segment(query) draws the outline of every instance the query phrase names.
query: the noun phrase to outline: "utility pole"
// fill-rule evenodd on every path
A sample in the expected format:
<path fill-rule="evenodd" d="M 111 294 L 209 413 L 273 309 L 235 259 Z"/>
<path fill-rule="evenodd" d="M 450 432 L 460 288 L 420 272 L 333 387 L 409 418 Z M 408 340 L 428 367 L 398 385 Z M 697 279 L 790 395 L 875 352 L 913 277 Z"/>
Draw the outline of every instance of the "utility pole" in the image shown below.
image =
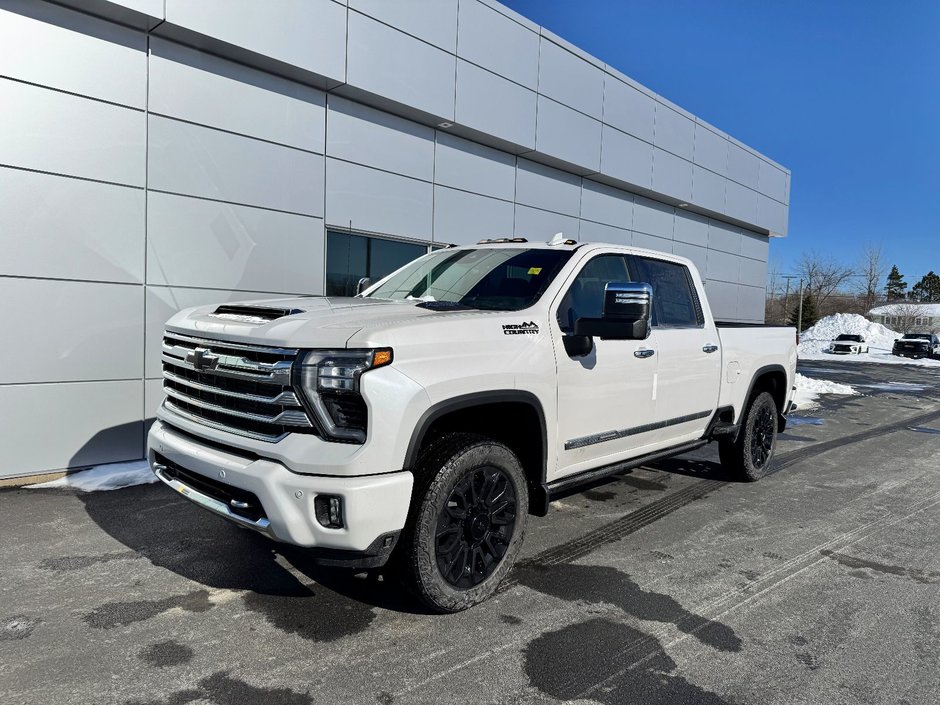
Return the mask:
<path fill-rule="evenodd" d="M 790 280 L 801 278 L 796 275 L 781 275 L 786 281 L 785 295 L 784 310 L 784 323 L 786 323 L 789 312 L 788 304 L 790 284 Z"/>
<path fill-rule="evenodd" d="M 804 283 L 802 278 L 800 278 L 800 299 L 799 303 L 798 324 L 797 330 L 798 334 L 802 333 L 802 325 L 803 303 L 803 298 Z"/>

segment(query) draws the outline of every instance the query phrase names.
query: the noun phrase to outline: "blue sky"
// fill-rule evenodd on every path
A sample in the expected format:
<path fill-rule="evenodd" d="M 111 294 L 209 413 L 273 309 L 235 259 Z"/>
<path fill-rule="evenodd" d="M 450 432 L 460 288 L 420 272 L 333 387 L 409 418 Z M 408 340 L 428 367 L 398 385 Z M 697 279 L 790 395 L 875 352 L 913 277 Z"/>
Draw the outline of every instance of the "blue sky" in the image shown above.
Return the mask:
<path fill-rule="evenodd" d="M 911 284 L 929 270 L 940 271 L 940 2 L 933 0 L 874 1 L 776 0 L 502 0 L 509 6 L 792 170 L 789 236 L 771 244 L 771 261 L 788 273 L 804 251 L 814 251 L 854 264 L 864 243 L 881 244 L 889 264 L 896 263 Z"/>

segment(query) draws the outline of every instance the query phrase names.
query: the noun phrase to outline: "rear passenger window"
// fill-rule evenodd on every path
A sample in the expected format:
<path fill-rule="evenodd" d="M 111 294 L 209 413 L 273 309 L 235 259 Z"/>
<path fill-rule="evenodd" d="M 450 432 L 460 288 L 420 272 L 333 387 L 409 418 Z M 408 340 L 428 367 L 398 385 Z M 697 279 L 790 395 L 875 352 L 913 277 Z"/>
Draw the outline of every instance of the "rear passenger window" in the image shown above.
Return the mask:
<path fill-rule="evenodd" d="M 596 257 L 587 262 L 576 276 L 564 297 L 557 313 L 560 328 L 567 333 L 573 331 L 575 321 L 579 318 L 600 318 L 603 310 L 605 286 L 610 282 L 628 282 L 632 281 L 628 272 L 626 256 L 609 254 Z"/>
<path fill-rule="evenodd" d="M 683 265 L 656 259 L 636 257 L 637 280 L 651 285 L 653 289 L 653 325 L 663 327 L 700 327 L 704 325 L 704 319 L 696 294 L 693 289 L 688 269 Z"/>

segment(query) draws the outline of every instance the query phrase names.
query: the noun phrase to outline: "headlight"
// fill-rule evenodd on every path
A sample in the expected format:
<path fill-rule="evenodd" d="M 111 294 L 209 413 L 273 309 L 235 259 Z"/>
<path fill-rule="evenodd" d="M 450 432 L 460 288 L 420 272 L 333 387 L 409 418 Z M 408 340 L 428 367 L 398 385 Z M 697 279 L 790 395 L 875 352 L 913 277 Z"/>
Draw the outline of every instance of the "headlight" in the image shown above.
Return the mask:
<path fill-rule="evenodd" d="M 368 424 L 366 405 L 360 393 L 360 376 L 369 370 L 390 364 L 392 360 L 392 349 L 362 350 L 311 350 L 302 360 L 300 370 L 300 384 L 305 397 L 329 439 L 361 443 L 365 442 Z"/>

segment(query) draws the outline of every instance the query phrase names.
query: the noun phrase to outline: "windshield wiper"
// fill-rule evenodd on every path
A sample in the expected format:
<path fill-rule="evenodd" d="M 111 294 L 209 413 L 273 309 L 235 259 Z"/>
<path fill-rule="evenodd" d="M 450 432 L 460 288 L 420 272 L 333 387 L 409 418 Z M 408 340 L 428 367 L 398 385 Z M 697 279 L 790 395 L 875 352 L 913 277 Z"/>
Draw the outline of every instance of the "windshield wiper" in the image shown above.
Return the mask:
<path fill-rule="evenodd" d="M 452 301 L 435 300 L 433 301 L 424 301 L 416 305 L 416 307 L 424 308 L 430 310 L 444 311 L 467 310 L 477 310 L 477 307 L 472 306 L 460 302 Z"/>

